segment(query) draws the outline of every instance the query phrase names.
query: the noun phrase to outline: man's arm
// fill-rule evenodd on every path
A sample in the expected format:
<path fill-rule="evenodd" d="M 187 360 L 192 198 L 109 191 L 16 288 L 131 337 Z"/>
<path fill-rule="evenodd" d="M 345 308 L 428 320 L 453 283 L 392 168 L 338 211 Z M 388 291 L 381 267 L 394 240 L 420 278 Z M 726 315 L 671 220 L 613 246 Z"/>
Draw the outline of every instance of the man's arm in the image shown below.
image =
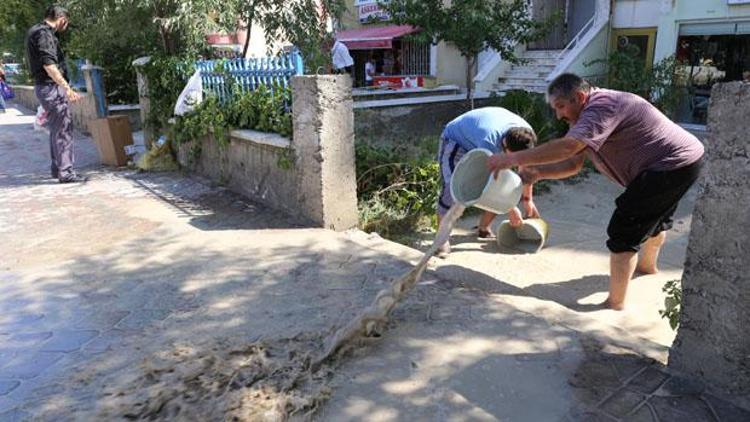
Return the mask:
<path fill-rule="evenodd" d="M 569 159 L 558 163 L 537 166 L 527 167 L 518 170 L 525 184 L 526 183 L 533 183 L 539 180 L 548 179 L 562 179 L 573 176 L 578 173 L 582 169 L 585 158 L 583 151 Z"/>
<path fill-rule="evenodd" d="M 488 162 L 489 169 L 494 173 L 496 178 L 499 171 L 505 169 L 517 166 L 534 166 L 557 163 L 567 160 L 575 156 L 587 147 L 585 143 L 576 139 L 568 137 L 556 139 L 535 148 L 521 151 L 504 154 L 496 154 L 491 157 Z"/>
<path fill-rule="evenodd" d="M 52 80 L 58 85 L 62 87 L 66 90 L 66 94 L 68 98 L 71 102 L 76 102 L 81 98 L 80 95 L 75 92 L 65 80 L 63 76 L 59 70 L 56 64 L 45 64 L 43 67 Z"/>

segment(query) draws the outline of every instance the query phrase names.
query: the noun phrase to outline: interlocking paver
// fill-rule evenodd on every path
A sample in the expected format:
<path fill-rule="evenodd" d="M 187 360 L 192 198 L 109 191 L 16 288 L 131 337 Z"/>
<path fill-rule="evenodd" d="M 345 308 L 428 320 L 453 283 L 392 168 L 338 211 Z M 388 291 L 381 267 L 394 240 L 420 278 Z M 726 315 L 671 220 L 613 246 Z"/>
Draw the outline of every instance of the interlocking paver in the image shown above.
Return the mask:
<path fill-rule="evenodd" d="M 100 332 L 93 330 L 60 330 L 54 332 L 52 337 L 42 345 L 40 350 L 44 352 L 63 352 L 68 353 L 79 349 L 87 342 L 97 336 Z"/>
<path fill-rule="evenodd" d="M 661 396 L 672 396 L 695 395 L 699 395 L 705 391 L 705 384 L 696 379 L 690 379 L 677 376 L 673 376 L 654 394 Z"/>
<path fill-rule="evenodd" d="M 679 398 L 671 397 L 652 397 L 648 402 L 654 409 L 660 421 L 679 421 L 683 420 L 693 422 L 714 422 L 715 419 L 710 411 L 702 402 L 700 398 L 694 397 Z"/>
<path fill-rule="evenodd" d="M 649 367 L 640 373 L 627 384 L 627 388 L 631 390 L 646 394 L 650 394 L 657 390 L 669 377 L 667 374 L 653 367 Z"/>
<path fill-rule="evenodd" d="M 377 250 L 373 241 L 356 240 L 357 232 L 342 234 L 302 227 L 291 218 L 198 180 L 173 173 L 144 173 L 100 168 L 91 139 L 76 135 L 77 163 L 92 179 L 84 185 L 61 186 L 48 179 L 48 139 L 29 130 L 32 116 L 20 116 L 26 123 L 5 124 L 8 114 L 0 118 L 0 250 L 4 267 L 0 271 L 0 309 L 12 309 L 14 314 L 0 314 L 0 356 L 8 359 L 0 371 L 0 420 L 100 420 L 86 412 L 101 404 L 102 395 L 140 373 L 143 364 L 157 352 L 168 352 L 174 344 L 210 344 L 216 338 L 231 338 L 239 342 L 291 336 L 301 332 L 320 331 L 345 322 L 373 300 L 379 289 L 412 266 L 402 260 L 412 255 Z M 628 396 L 600 403 L 650 363 L 631 353 L 629 358 L 584 350 L 587 329 L 570 329 L 564 316 L 551 318 L 543 313 L 553 305 L 568 304 L 606 289 L 606 276 L 587 277 L 579 270 L 592 264 L 607 270 L 603 245 L 571 266 L 559 265 L 554 256 L 569 256 L 554 239 L 544 255 L 502 257 L 491 248 L 478 252 L 457 248 L 450 281 L 439 270 L 431 272 L 397 307 L 387 331 L 370 347 L 359 349 L 337 370 L 333 397 L 320 413 L 319 420 L 361 420 L 385 415 L 393 419 L 448 420 L 617 421 L 602 410 L 627 412 Z M 589 223 L 556 223 L 555 236 L 580 228 L 579 239 L 605 232 L 589 225 L 601 212 L 578 216 Z M 633 284 L 635 297 L 660 302 L 658 280 Z M 666 323 L 645 307 L 644 318 L 621 319 L 624 330 Z M 599 182 L 594 181 L 583 187 L 567 186 L 597 205 Z M 712 405 L 729 420 L 750 420 L 725 402 Z M 608 320 L 615 314 L 597 310 L 585 321 Z M 529 300 L 536 294 L 546 300 L 524 305 L 511 299 Z M 691 407 L 694 402 L 661 402 L 663 406 Z M 642 406 L 628 417 L 647 420 Z M 568 242 L 566 247 L 593 250 L 592 246 Z M 651 388 L 646 380 L 634 385 Z"/>
<path fill-rule="evenodd" d="M 634 412 L 623 419 L 623 422 L 659 422 L 655 415 L 647 403 L 639 408 Z"/>
<path fill-rule="evenodd" d="M 80 313 L 78 318 L 72 325 L 78 329 L 90 329 L 102 331 L 107 330 L 112 328 L 130 314 L 130 311 L 124 310 L 105 311 L 99 310 L 94 311 L 89 311 L 84 313 Z"/>
<path fill-rule="evenodd" d="M 16 408 L 0 414 L 0 421 L 7 422 L 24 422 L 30 420 L 31 415 L 27 412 Z"/>
<path fill-rule="evenodd" d="M 158 321 L 162 321 L 170 314 L 170 310 L 150 310 L 146 309 L 144 310 L 135 310 L 116 325 L 117 328 L 128 330 L 140 330 Z"/>
<path fill-rule="evenodd" d="M 31 349 L 41 344 L 52 336 L 52 332 L 47 331 L 43 332 L 23 333 L 12 334 L 9 339 L 7 339 L 3 345 L 0 345 L 0 350 L 12 351 L 25 350 Z"/>
<path fill-rule="evenodd" d="M 646 400 L 646 396 L 642 394 L 626 390 L 620 390 L 602 404 L 600 408 L 608 414 L 618 418 L 622 418 L 628 415 Z"/>
<path fill-rule="evenodd" d="M 36 377 L 46 369 L 50 367 L 64 357 L 64 353 L 60 352 L 37 352 L 29 355 L 18 356 L 5 367 L 0 370 L 0 377 L 22 379 L 30 379 Z"/>
<path fill-rule="evenodd" d="M 44 314 L 14 314 L 11 313 L 0 316 L 0 331 L 12 331 L 16 327 L 21 327 L 28 329 L 31 324 L 38 321 L 42 320 L 44 318 Z"/>
<path fill-rule="evenodd" d="M 734 405 L 727 401 L 709 394 L 705 394 L 704 397 L 707 403 L 715 413 L 721 422 L 744 421 L 750 421 L 750 410 L 743 409 Z"/>
<path fill-rule="evenodd" d="M 5 380 L 0 380 L 0 396 L 3 396 L 8 394 L 18 387 L 20 385 L 20 381 L 10 380 L 9 381 Z"/>
<path fill-rule="evenodd" d="M 103 353 L 113 349 L 124 341 L 125 337 L 132 334 L 132 332 L 128 332 L 123 330 L 113 329 L 104 332 L 86 344 L 82 349 L 83 353 L 94 354 Z"/>

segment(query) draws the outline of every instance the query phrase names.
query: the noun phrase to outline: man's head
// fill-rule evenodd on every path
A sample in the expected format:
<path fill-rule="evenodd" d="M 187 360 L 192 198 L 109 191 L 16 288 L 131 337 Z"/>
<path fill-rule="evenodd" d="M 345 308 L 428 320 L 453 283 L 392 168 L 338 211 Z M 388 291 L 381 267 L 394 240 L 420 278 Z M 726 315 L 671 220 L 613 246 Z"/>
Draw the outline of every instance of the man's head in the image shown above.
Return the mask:
<path fill-rule="evenodd" d="M 748 82 L 750 82 L 750 70 L 746 70 L 742 73 L 743 79 L 743 81 Z"/>
<path fill-rule="evenodd" d="M 558 119 L 566 121 L 569 125 L 573 125 L 577 120 L 591 93 L 591 85 L 585 80 L 574 74 L 566 73 L 559 76 L 552 81 L 548 87 L 547 92 L 547 99 L 550 105 L 554 110 Z"/>
<path fill-rule="evenodd" d="M 67 29 L 69 22 L 69 18 L 68 11 L 61 6 L 57 5 L 52 5 L 47 8 L 45 15 L 45 21 L 49 24 L 54 28 L 56 32 L 63 32 Z"/>
<path fill-rule="evenodd" d="M 513 127 L 508 130 L 503 138 L 502 143 L 503 150 L 512 152 L 524 150 L 529 148 L 533 148 L 536 144 L 537 138 L 533 130 L 523 127 Z"/>

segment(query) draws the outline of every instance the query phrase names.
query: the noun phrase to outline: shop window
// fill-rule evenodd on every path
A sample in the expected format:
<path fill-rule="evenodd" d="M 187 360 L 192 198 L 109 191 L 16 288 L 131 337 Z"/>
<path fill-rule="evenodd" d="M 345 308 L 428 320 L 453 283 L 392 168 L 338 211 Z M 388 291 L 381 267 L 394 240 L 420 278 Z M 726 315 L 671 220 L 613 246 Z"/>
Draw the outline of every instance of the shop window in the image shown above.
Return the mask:
<path fill-rule="evenodd" d="M 678 113 L 678 120 L 682 122 L 702 124 L 706 124 L 707 112 L 711 89 L 715 83 L 742 80 L 744 72 L 750 71 L 750 34 L 734 34 L 730 35 L 683 35 L 678 38 L 678 45 L 676 57 L 680 64 L 677 71 L 680 80 L 684 81 L 688 94 Z"/>

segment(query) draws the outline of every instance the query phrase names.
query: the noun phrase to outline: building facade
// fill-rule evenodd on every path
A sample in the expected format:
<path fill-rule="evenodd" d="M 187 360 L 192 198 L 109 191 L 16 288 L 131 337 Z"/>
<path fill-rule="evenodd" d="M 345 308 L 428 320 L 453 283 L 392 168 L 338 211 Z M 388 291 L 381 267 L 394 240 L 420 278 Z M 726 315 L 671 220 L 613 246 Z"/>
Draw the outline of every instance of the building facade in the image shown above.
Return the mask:
<path fill-rule="evenodd" d="M 679 80 L 685 89 L 685 98 L 675 118 L 680 122 L 704 124 L 711 87 L 716 82 L 740 80 L 750 71 L 750 0 L 532 0 L 535 16 L 544 16 L 547 10 L 564 10 L 563 28 L 552 31 L 545 42 L 527 45 L 525 54 L 529 56 L 529 65 L 519 68 L 498 63 L 494 77 L 478 81 L 482 89 L 501 91 L 526 87 L 530 90 L 542 92 L 549 81 L 562 72 L 574 72 L 589 78 L 603 77 L 604 69 L 591 63 L 606 58 L 610 52 L 620 49 L 634 52 L 647 69 L 671 55 L 677 59 Z"/>
<path fill-rule="evenodd" d="M 347 0 L 347 10 L 337 28 L 336 37 L 347 45 L 355 62 L 354 76 L 357 86 L 365 86 L 364 68 L 367 61 L 372 59 L 376 68 L 376 85 L 379 81 L 384 85 L 412 85 L 427 86 L 441 84 L 449 84 L 465 87 L 465 77 L 466 62 L 458 50 L 448 44 L 442 42 L 436 45 L 418 43 L 410 40 L 409 35 L 419 29 L 394 25 L 389 16 L 378 4 L 378 0 Z"/>

